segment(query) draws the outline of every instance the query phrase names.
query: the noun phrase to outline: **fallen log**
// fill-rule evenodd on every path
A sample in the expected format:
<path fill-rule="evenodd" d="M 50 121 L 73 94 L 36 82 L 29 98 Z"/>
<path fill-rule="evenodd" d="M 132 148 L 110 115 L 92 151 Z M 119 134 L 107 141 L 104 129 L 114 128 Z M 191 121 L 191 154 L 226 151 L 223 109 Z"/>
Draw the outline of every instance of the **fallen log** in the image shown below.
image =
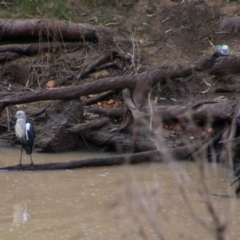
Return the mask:
<path fill-rule="evenodd" d="M 192 67 L 184 70 L 167 72 L 160 69 L 155 69 L 151 71 L 145 72 L 136 76 L 132 76 L 110 77 L 101 79 L 94 82 L 72 87 L 60 88 L 43 90 L 27 92 L 8 93 L 4 92 L 0 92 L 0 114 L 7 106 L 12 105 L 26 103 L 41 101 L 50 100 L 70 100 L 79 98 L 81 96 L 103 92 L 111 90 L 121 90 L 127 88 L 134 89 L 135 94 L 135 98 L 139 100 L 143 100 L 141 92 L 143 80 L 148 80 L 155 83 L 158 81 L 162 83 L 166 82 L 168 78 L 179 77 L 184 77 L 188 76 L 192 74 Z M 142 101 L 138 101 L 138 104 L 142 105 Z M 4 100 L 2 97 L 8 95 Z M 138 95 L 136 89 L 139 89 Z M 137 83 L 138 87 L 135 89 Z M 139 79 L 141 80 L 139 83 Z"/>
<path fill-rule="evenodd" d="M 155 152 L 139 153 L 135 155 L 125 155 L 115 156 L 103 158 L 94 158 L 85 160 L 73 161 L 66 162 L 60 163 L 56 163 L 36 164 L 32 165 L 28 164 L 20 166 L 18 165 L 0 168 L 0 171 L 29 171 L 50 170 L 71 169 L 87 167 L 97 167 L 104 166 L 121 165 L 125 163 L 131 163 L 156 162 L 160 162 L 162 161 L 160 157 L 160 155 L 158 151 L 153 151 Z"/>
<path fill-rule="evenodd" d="M 94 82 L 82 85 L 64 88 L 48 89 L 36 91 L 22 92 L 0 92 L 0 114 L 7 106 L 12 105 L 26 103 L 41 101 L 50 100 L 68 100 L 77 99 L 81 96 L 103 92 L 110 90 L 117 90 L 125 88 L 125 87 L 132 88 L 134 87 L 137 81 L 137 76 L 122 76 L 120 77 L 115 77 L 111 78 L 111 77 L 101 79 Z M 4 98 L 2 97 L 7 96 Z"/>
<path fill-rule="evenodd" d="M 25 39 L 29 41 L 29 39 L 44 40 L 44 39 L 48 40 L 51 39 L 65 41 L 88 41 L 97 42 L 99 37 L 98 36 L 98 31 L 108 32 L 104 30 L 107 28 L 100 28 L 98 29 L 87 27 L 78 23 L 75 23 L 67 21 L 63 21 L 48 19 L 34 19 L 20 20 L 10 19 L 12 20 L 4 19 L 0 19 L 0 31 L 1 41 L 6 40 L 16 40 Z"/>
<path fill-rule="evenodd" d="M 72 169 L 87 167 L 113 166 L 114 165 L 130 164 L 145 163 L 156 162 L 160 163 L 164 162 L 164 151 L 157 150 L 155 151 L 151 151 L 132 154 L 114 156 L 101 158 L 95 158 L 83 160 L 78 160 L 60 163 L 59 162 L 55 163 L 36 164 L 32 165 L 28 164 L 21 165 L 17 165 L 5 167 L 0 168 L 0 171 L 32 171 L 49 170 Z M 181 160 L 188 160 L 190 151 L 186 152 L 186 146 L 181 148 L 176 148 L 171 151 L 174 156 L 179 156 Z M 190 154 L 197 150 L 194 148 L 190 148 L 194 151 Z"/>
<path fill-rule="evenodd" d="M 1 45 L 0 48 L 0 52 L 4 57 L 3 53 L 6 54 L 8 53 L 6 52 L 17 53 L 22 54 L 31 55 L 43 52 L 55 50 L 60 49 L 77 49 L 81 48 L 85 46 L 83 43 L 65 42 L 55 42 L 53 43 L 40 43 L 20 44 L 15 44 Z"/>

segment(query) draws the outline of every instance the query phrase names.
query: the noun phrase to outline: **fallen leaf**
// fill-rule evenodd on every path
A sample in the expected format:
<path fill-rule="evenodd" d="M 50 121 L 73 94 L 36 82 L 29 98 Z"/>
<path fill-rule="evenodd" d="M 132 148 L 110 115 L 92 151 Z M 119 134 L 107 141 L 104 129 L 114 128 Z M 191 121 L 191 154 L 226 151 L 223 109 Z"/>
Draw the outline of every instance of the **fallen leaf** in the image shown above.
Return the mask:
<path fill-rule="evenodd" d="M 164 129 L 168 129 L 169 128 L 168 124 L 164 124 L 163 127 Z"/>
<path fill-rule="evenodd" d="M 112 99 L 111 98 L 108 102 L 108 104 L 110 104 L 114 103 L 114 100 Z"/>
<path fill-rule="evenodd" d="M 52 88 L 56 86 L 56 81 L 52 80 L 48 81 L 46 84 L 46 88 Z"/>
<path fill-rule="evenodd" d="M 181 131 L 182 130 L 182 126 L 178 123 L 177 123 L 174 128 L 174 130 Z"/>
<path fill-rule="evenodd" d="M 208 133 L 212 134 L 216 132 L 215 131 L 213 128 L 208 128 L 207 132 L 208 130 Z"/>

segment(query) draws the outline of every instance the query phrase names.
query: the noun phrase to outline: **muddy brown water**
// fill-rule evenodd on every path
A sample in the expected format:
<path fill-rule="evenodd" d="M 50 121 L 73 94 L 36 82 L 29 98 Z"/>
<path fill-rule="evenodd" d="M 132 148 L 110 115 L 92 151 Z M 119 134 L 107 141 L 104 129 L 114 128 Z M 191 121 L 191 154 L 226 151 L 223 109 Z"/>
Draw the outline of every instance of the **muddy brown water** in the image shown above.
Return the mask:
<path fill-rule="evenodd" d="M 6 240 L 11 239 L 23 239 L 27 240 L 38 239 L 140 239 L 160 239 L 160 235 L 167 239 L 215 239 L 213 231 L 209 232 L 195 218 L 202 220 L 211 228 L 213 228 L 213 220 L 207 210 L 205 198 L 210 200 L 222 222 L 227 218 L 228 224 L 228 235 L 231 240 L 240 239 L 240 199 L 233 197 L 234 188 L 229 187 L 230 174 L 226 169 L 215 165 L 206 165 L 206 174 L 205 179 L 209 190 L 203 189 L 198 163 L 184 163 L 167 165 L 163 164 L 146 164 L 126 166 L 103 167 L 68 170 L 33 172 L 0 172 L 0 192 L 1 196 L 0 205 L 0 239 Z M 100 154 L 73 152 L 57 154 L 33 154 L 33 159 L 36 163 L 45 162 L 55 162 L 93 157 Z M 0 166 L 12 165 L 18 162 L 20 153 L 19 149 L 0 149 Z M 23 158 L 24 163 L 29 162 L 29 158 L 24 153 Z M 187 200 L 181 190 L 183 185 Z M 191 205 L 194 213 L 189 211 Z"/>

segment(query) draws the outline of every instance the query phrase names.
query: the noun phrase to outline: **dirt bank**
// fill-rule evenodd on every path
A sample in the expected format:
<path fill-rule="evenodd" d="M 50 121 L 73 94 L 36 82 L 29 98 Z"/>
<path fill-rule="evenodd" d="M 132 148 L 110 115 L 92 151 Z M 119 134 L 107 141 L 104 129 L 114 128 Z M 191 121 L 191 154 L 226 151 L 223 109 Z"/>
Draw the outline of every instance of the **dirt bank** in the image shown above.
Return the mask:
<path fill-rule="evenodd" d="M 238 27 L 232 32 L 232 23 L 225 24 L 223 30 L 218 26 L 222 18 L 233 16 L 240 7 L 238 2 L 225 3 L 217 1 L 132 1 L 131 4 L 119 3 L 105 6 L 104 13 L 109 12 L 108 17 L 100 18 L 102 9 L 95 5 L 85 13 L 82 8 L 78 10 L 81 15 L 81 24 L 76 24 L 71 21 L 60 23 L 58 18 L 51 27 L 53 21 L 39 20 L 32 20 L 27 29 L 38 26 L 38 31 L 31 35 L 31 40 L 23 34 L 20 42 L 10 30 L 17 26 L 20 33 L 19 25 L 8 23 L 2 21 L 3 29 L 8 29 L 7 35 L 2 32 L 3 41 L 0 47 L 1 101 L 1 118 L 0 122 L 1 146 L 8 146 L 17 143 L 14 133 L 14 114 L 19 109 L 24 110 L 34 122 L 36 131 L 35 150 L 43 152 L 56 152 L 83 149 L 122 152 L 140 152 L 160 149 L 164 146 L 169 149 L 186 147 L 183 151 L 193 147 L 200 152 L 204 147 L 210 160 L 219 160 L 229 164 L 226 147 L 222 142 L 234 137 L 233 130 L 233 119 L 236 112 L 238 96 L 237 92 L 216 91 L 216 88 L 221 88 L 221 83 L 206 72 L 191 71 L 196 64 L 211 55 L 218 44 L 228 44 L 233 54 L 238 54 Z M 68 31 L 79 31 L 79 37 L 74 39 L 78 34 L 69 35 L 65 28 L 70 25 Z M 131 91 L 127 93 L 124 89 L 128 87 Z M 193 157 L 190 153 L 184 157 Z M 76 8 L 73 2 L 71 7 Z M 39 18 L 37 13 L 34 18 Z"/>

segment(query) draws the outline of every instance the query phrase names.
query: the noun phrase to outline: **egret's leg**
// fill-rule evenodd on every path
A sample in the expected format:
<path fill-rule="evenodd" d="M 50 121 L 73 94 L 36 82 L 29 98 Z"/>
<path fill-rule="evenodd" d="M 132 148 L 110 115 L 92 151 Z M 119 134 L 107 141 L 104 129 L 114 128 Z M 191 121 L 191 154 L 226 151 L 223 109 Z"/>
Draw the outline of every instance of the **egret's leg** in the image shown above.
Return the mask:
<path fill-rule="evenodd" d="M 35 165 L 33 163 L 31 154 L 30 153 L 31 165 Z"/>
<path fill-rule="evenodd" d="M 21 153 L 19 165 L 21 166 L 22 164 L 21 165 L 22 157 L 23 147 L 21 143 Z"/>

